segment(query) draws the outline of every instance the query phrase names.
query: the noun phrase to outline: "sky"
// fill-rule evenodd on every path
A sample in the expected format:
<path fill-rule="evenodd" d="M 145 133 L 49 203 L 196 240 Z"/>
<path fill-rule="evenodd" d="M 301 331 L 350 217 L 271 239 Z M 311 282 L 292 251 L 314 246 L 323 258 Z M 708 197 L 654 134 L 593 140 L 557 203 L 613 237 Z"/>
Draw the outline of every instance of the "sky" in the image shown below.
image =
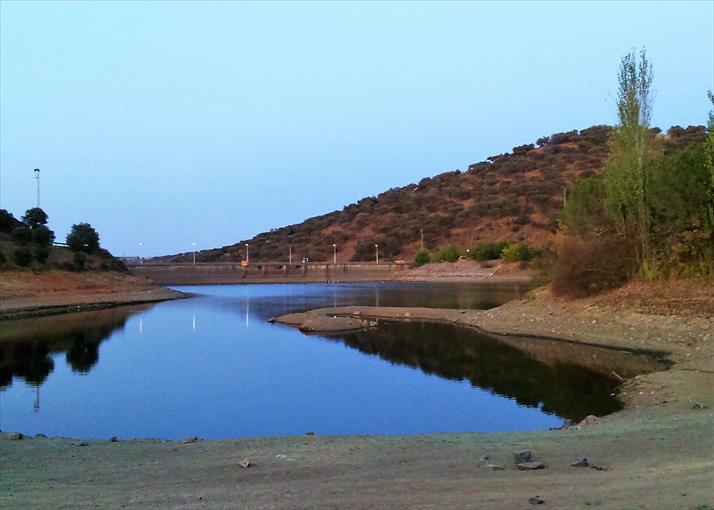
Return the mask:
<path fill-rule="evenodd" d="M 706 92 L 714 86 L 714 2 L 395 3 L 99 2 L 0 2 L 0 7 L 0 207 L 20 216 L 37 202 L 33 168 L 41 168 L 41 202 L 60 241 L 75 222 L 89 222 L 99 231 L 102 244 L 117 256 L 151 256 L 228 245 L 272 228 L 297 223 L 395 187 L 468 165 L 551 133 L 616 122 L 616 76 L 621 57 L 633 49 L 645 47 L 654 68 L 654 126 L 705 124 L 710 105 Z"/>

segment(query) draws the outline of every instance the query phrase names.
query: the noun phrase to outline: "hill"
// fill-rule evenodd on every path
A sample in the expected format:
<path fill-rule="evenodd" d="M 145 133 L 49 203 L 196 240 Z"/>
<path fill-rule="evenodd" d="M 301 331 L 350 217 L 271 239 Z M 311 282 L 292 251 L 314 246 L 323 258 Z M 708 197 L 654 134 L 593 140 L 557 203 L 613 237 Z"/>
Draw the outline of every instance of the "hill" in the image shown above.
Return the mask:
<path fill-rule="evenodd" d="M 313 261 L 331 260 L 334 243 L 337 247 L 339 260 L 373 260 L 375 242 L 380 245 L 380 256 L 388 259 L 399 258 L 409 259 L 420 245 L 422 236 L 427 249 L 451 243 L 464 247 L 471 246 L 478 240 L 503 240 L 524 241 L 539 247 L 552 240 L 558 229 L 557 218 L 569 189 L 577 179 L 601 173 L 608 152 L 607 143 L 612 127 L 600 125 L 539 138 L 535 143 L 516 146 L 511 152 L 490 157 L 485 161 L 470 165 L 465 172 L 457 170 L 422 179 L 418 183 L 388 190 L 375 197 L 366 197 L 337 211 L 308 219 L 301 223 L 271 230 L 231 245 L 199 252 L 196 260 L 201 262 L 238 261 L 245 257 L 245 243 L 249 244 L 251 261 L 286 261 L 291 247 L 294 262 L 306 257 Z M 706 132 L 704 126 L 674 127 L 663 134 L 659 128 L 654 128 L 669 153 L 704 139 Z M 191 252 L 154 259 L 159 261 L 188 262 L 193 258 Z"/>

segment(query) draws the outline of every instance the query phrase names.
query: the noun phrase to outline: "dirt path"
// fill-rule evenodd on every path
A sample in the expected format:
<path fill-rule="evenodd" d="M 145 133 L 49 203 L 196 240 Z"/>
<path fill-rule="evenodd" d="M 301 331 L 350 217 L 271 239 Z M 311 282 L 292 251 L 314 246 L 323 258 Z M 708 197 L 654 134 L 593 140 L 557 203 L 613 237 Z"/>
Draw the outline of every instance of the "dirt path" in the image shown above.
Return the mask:
<path fill-rule="evenodd" d="M 665 351 L 674 368 L 635 377 L 622 386 L 626 409 L 586 425 L 560 430 L 525 433 L 474 433 L 395 437 L 375 436 L 322 437 L 312 436 L 193 442 L 156 441 L 101 442 L 38 438 L 14 440 L 7 433 L 0 442 L 0 507 L 5 508 L 217 508 L 271 509 L 294 508 L 423 508 L 506 509 L 531 508 L 530 497 L 542 496 L 545 509 L 694 509 L 714 507 L 714 372 L 712 351 L 714 320 L 706 312 L 684 315 L 646 313 L 637 308 L 595 300 L 563 303 L 542 294 L 485 312 L 450 310 L 355 307 L 322 310 L 286 318 L 295 324 L 329 322 L 337 312 L 359 322 L 376 318 L 454 322 L 498 332 L 515 332 L 618 347 Z M 531 472 L 516 469 L 513 453 L 527 448 L 545 468 Z M 574 467 L 570 465 L 578 457 L 587 457 L 591 467 Z M 241 469 L 239 462 L 248 459 L 253 466 Z M 487 464 L 499 464 L 503 470 L 491 470 Z"/>

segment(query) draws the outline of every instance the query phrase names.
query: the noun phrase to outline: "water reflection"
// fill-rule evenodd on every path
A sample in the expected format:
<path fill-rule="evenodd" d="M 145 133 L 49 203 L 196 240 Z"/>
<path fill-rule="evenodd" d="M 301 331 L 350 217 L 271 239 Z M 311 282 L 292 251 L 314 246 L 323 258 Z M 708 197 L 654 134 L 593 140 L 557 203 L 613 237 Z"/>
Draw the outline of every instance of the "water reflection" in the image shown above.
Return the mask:
<path fill-rule="evenodd" d="M 378 330 L 331 339 L 308 339 L 297 330 L 268 323 L 266 318 L 295 310 L 333 305 L 390 305 L 474 307 L 507 299 L 520 291 L 509 288 L 462 288 L 446 285 L 385 284 L 213 286 L 186 289 L 201 294 L 196 298 L 162 303 L 140 309 L 133 307 L 1 323 L 0 328 L 0 424 L 3 429 L 75 437 L 153 437 L 178 438 L 196 435 L 213 438 L 301 434 L 309 430 L 327 434 L 407 434 L 466 431 L 529 430 L 558 426 L 563 418 L 578 419 L 587 413 L 604 414 L 620 407 L 610 394 L 620 380 L 613 380 L 612 370 L 624 378 L 662 366 L 649 358 L 600 349 L 512 337 L 496 340 L 461 329 L 415 323 L 382 324 Z"/>
<path fill-rule="evenodd" d="M 545 412 L 572 420 L 580 420 L 589 414 L 604 415 L 618 410 L 622 405 L 612 395 L 621 381 L 612 374 L 616 372 L 627 377 L 665 368 L 664 363 L 648 356 L 595 347 L 555 341 L 512 337 L 492 337 L 459 327 L 439 324 L 417 323 L 381 323 L 377 329 L 332 337 L 348 346 L 370 355 L 375 355 L 390 362 L 418 368 L 426 373 L 457 381 L 468 380 L 472 385 L 516 400 L 520 405 L 539 408 Z"/>
<path fill-rule="evenodd" d="M 52 356 L 65 351 L 67 363 L 75 373 L 87 374 L 99 361 L 99 344 L 117 330 L 123 328 L 128 318 L 140 309 L 134 307 L 78 313 L 66 315 L 4 322 L 0 331 L 0 390 L 10 386 L 14 377 L 18 378 L 33 386 L 42 385 L 56 366 Z M 142 327 L 140 320 L 140 332 Z"/>

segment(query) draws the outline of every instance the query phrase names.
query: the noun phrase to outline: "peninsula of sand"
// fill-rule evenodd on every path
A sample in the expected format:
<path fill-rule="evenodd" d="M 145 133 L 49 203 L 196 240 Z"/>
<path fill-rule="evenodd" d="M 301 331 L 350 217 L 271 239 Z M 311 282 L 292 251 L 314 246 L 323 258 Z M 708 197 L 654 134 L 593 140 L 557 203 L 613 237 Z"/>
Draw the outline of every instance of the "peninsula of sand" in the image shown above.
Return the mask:
<path fill-rule="evenodd" d="M 519 433 L 454 433 L 423 436 L 301 436 L 212 441 L 191 438 L 181 441 L 119 439 L 102 441 L 38 437 L 28 438 L 16 433 L 3 433 L 1 444 L 0 506 L 4 508 L 86 508 L 341 508 L 421 508 L 516 509 L 538 504 L 547 509 L 701 509 L 714 507 L 714 294 L 711 282 L 691 281 L 662 284 L 634 284 L 596 297 L 571 301 L 556 300 L 545 288 L 533 292 L 524 299 L 485 311 L 402 308 L 345 307 L 317 310 L 275 318 L 277 322 L 299 327 L 305 332 L 327 334 L 363 327 L 379 327 L 379 321 L 438 321 L 481 330 L 509 339 L 515 334 L 535 350 L 545 342 L 577 343 L 654 354 L 670 367 L 623 380 L 619 393 L 625 409 L 562 429 Z M 523 470 L 515 465 L 527 455 L 539 469 Z"/>

